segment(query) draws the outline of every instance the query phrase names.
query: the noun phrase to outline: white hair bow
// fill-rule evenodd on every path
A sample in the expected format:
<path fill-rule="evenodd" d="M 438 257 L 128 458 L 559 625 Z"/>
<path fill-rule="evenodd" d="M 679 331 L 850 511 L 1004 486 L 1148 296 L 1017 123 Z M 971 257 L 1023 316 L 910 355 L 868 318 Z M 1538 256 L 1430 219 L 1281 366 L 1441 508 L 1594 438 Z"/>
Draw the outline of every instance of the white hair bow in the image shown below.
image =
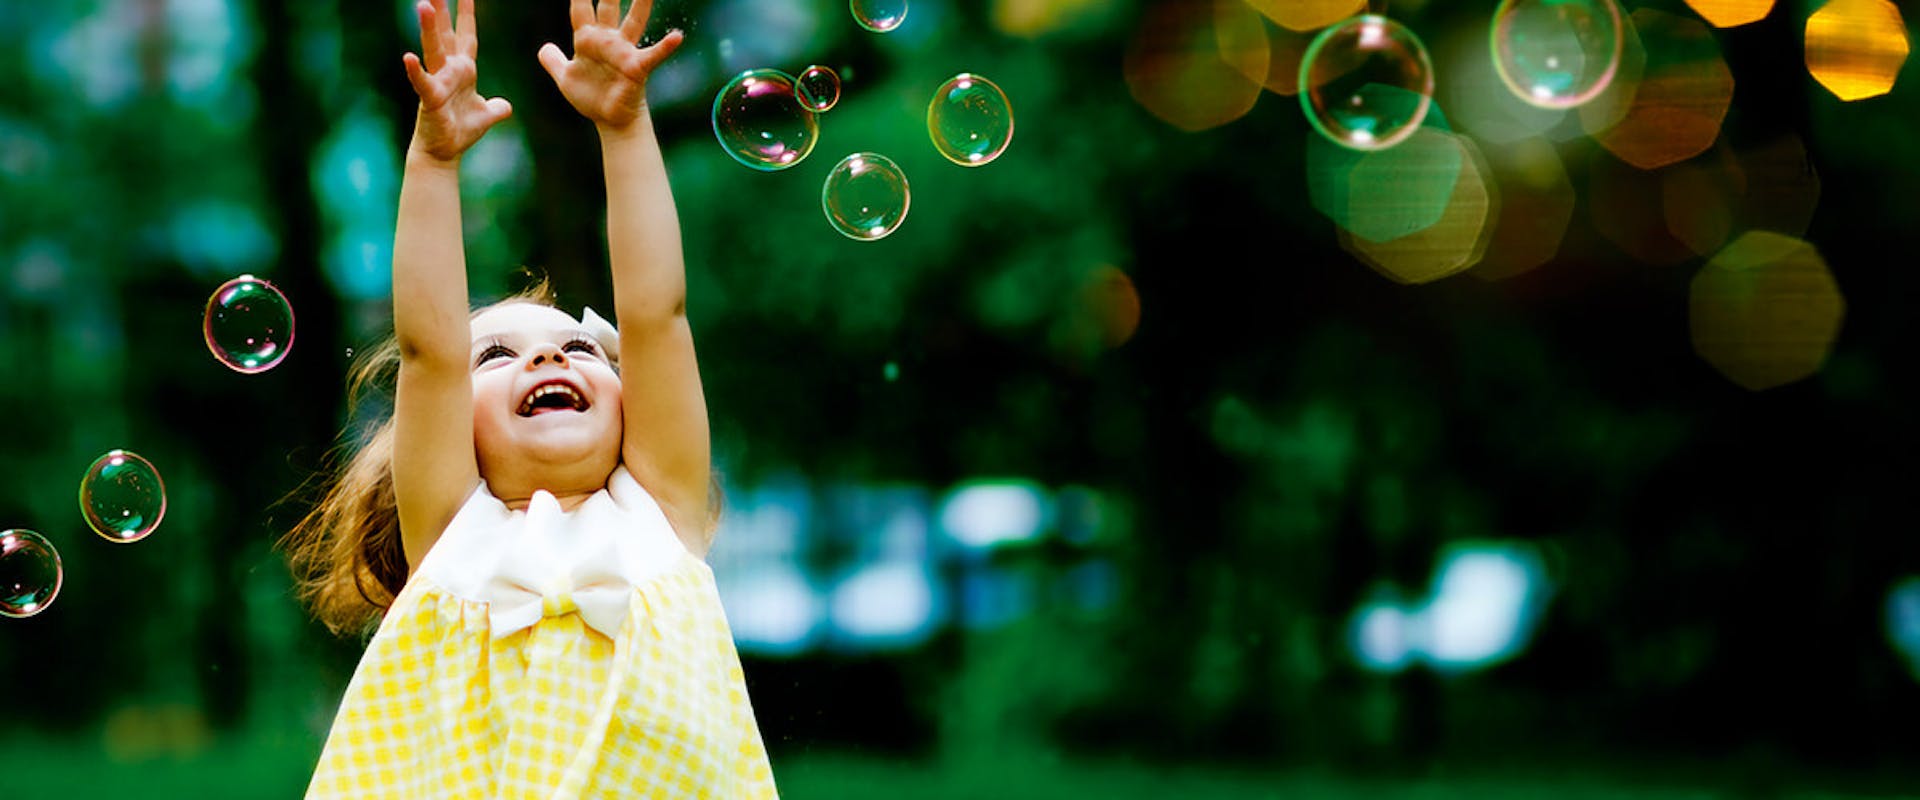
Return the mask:
<path fill-rule="evenodd" d="M 617 366 L 620 352 L 619 343 L 619 335 L 616 327 L 589 307 L 583 307 L 580 323 L 583 329 L 600 344 L 609 362 Z"/>

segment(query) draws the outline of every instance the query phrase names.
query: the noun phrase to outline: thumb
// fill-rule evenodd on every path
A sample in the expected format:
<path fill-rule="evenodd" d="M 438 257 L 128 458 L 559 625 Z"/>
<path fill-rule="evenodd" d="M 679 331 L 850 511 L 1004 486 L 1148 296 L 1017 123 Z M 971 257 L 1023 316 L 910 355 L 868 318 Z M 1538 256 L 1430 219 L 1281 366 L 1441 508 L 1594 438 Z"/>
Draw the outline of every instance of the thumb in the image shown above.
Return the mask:
<path fill-rule="evenodd" d="M 487 100 L 485 104 L 491 118 L 489 125 L 498 123 L 510 117 L 512 113 L 511 104 L 504 98 L 495 97 Z"/>
<path fill-rule="evenodd" d="M 558 46 L 548 41 L 539 50 L 537 56 L 540 63 L 555 81 L 559 82 L 567 60 Z"/>

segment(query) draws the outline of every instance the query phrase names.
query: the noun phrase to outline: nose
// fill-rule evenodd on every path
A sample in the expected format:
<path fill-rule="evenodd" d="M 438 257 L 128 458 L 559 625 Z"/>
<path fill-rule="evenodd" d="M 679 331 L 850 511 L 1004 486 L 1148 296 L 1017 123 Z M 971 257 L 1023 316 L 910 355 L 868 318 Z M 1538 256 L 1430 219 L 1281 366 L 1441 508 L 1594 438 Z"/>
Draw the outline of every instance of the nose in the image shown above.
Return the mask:
<path fill-rule="evenodd" d="M 568 360 L 564 352 L 557 346 L 549 343 L 545 343 L 536 346 L 529 355 L 528 370 L 536 369 L 550 362 L 556 366 L 564 368 L 568 366 Z"/>

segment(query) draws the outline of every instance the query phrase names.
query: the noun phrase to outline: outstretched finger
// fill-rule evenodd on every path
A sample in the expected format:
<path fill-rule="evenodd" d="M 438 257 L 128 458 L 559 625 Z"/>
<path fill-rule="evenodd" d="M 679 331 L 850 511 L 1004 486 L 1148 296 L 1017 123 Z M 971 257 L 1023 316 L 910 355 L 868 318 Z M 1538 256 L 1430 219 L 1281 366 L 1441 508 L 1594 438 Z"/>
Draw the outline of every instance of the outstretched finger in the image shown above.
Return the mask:
<path fill-rule="evenodd" d="M 673 54 L 684 41 L 684 33 L 677 29 L 670 31 L 657 42 L 638 51 L 638 58 L 628 75 L 638 80 L 645 80 L 657 66 Z"/>
<path fill-rule="evenodd" d="M 426 71 L 436 71 L 446 56 L 440 50 L 440 36 L 434 35 L 434 6 L 425 0 L 413 4 L 413 11 L 420 19 L 420 61 L 426 62 Z"/>
<path fill-rule="evenodd" d="M 597 0 L 597 20 L 599 24 L 610 28 L 618 26 L 620 17 L 620 0 Z"/>
<path fill-rule="evenodd" d="M 543 45 L 537 53 L 537 58 L 540 63 L 557 83 L 561 80 L 567 61 L 560 48 L 556 45 L 550 42 Z"/>
<path fill-rule="evenodd" d="M 627 41 L 637 43 L 643 34 L 651 12 L 652 0 L 634 0 L 625 17 L 620 27 L 621 33 Z"/>
<path fill-rule="evenodd" d="M 431 0 L 433 6 L 435 22 L 435 29 L 440 38 L 443 50 L 447 52 L 454 52 L 458 43 L 453 26 L 453 17 L 447 6 L 448 0 Z"/>
<path fill-rule="evenodd" d="M 477 32 L 476 23 L 475 0 L 457 0 L 459 5 L 456 29 L 459 35 L 459 41 L 468 55 L 477 55 Z"/>
<path fill-rule="evenodd" d="M 418 57 L 411 53 L 405 53 L 403 57 L 403 63 L 409 80 L 417 94 L 427 107 L 433 107 L 438 104 L 436 100 L 438 92 L 434 85 L 431 77 L 423 67 Z"/>
<path fill-rule="evenodd" d="M 570 15 L 572 26 L 576 31 L 591 24 L 594 18 L 592 0 L 571 0 L 570 7 Z"/>

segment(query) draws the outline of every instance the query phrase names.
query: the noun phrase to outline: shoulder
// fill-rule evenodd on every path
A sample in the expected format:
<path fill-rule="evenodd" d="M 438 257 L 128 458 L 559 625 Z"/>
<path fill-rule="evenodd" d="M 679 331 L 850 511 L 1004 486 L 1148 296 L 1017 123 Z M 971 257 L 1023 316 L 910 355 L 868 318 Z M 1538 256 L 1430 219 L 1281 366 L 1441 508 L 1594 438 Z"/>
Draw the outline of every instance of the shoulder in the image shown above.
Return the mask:
<path fill-rule="evenodd" d="M 484 480 L 479 480 L 471 489 L 459 507 L 409 573 L 409 583 L 417 576 L 450 559 L 458 560 L 462 552 L 471 550 L 476 543 L 496 536 L 495 532 L 512 524 L 514 515 L 504 502 L 493 495 Z"/>
<path fill-rule="evenodd" d="M 708 532 L 704 513 L 697 519 L 690 518 L 652 492 L 622 464 L 616 467 L 608 482 L 608 490 L 614 502 L 645 525 L 656 525 L 664 532 L 670 535 L 685 549 L 697 557 L 704 559 L 712 538 Z"/>

